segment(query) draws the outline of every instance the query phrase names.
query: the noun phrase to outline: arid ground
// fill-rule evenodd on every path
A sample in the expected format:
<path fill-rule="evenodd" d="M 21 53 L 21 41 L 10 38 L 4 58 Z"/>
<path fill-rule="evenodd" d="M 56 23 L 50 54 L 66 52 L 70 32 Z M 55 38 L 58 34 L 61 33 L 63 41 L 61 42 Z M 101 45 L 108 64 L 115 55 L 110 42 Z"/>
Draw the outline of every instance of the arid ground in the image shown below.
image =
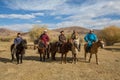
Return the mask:
<path fill-rule="evenodd" d="M 78 60 L 77 64 L 72 64 L 71 61 L 71 52 L 68 53 L 68 58 L 67 64 L 60 64 L 60 56 L 59 52 L 56 56 L 57 61 L 52 61 L 51 59 L 47 59 L 47 61 L 45 62 L 40 62 L 39 59 L 39 54 L 37 54 L 37 51 L 32 49 L 27 49 L 24 58 L 23 63 L 18 65 L 17 66 L 16 61 L 12 63 L 11 63 L 10 59 L 11 59 L 9 46 L 10 48 L 11 43 L 5 42 L 0 42 L 0 80 L 120 80 L 120 46 L 118 45 L 114 46 L 106 47 L 106 49 L 99 49 L 98 55 L 99 61 L 99 65 L 96 65 L 95 60 L 95 56 L 93 55 L 91 62 L 92 63 L 85 62 L 84 57 L 83 45 L 81 48 L 81 52 L 78 55 Z M 89 55 L 88 53 L 87 62 L 88 60 Z"/>

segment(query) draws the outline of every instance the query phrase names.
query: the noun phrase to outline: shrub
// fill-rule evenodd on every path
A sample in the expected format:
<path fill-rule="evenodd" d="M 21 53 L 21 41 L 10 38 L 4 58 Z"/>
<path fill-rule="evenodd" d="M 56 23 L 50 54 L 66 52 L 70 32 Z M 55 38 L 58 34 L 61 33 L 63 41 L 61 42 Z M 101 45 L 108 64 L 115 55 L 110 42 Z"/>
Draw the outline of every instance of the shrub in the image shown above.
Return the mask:
<path fill-rule="evenodd" d="M 107 27 L 102 30 L 98 35 L 99 37 L 104 39 L 106 43 L 106 45 L 113 45 L 115 43 L 120 42 L 120 28 L 115 26 L 109 26 L 111 27 Z"/>
<path fill-rule="evenodd" d="M 42 34 L 45 29 L 47 29 L 45 25 L 34 25 L 34 27 L 30 30 L 29 35 L 31 40 L 34 41 L 34 40 L 39 38 L 40 34 Z"/>
<path fill-rule="evenodd" d="M 9 42 L 13 40 L 13 37 L 0 37 L 0 41 L 3 42 Z"/>

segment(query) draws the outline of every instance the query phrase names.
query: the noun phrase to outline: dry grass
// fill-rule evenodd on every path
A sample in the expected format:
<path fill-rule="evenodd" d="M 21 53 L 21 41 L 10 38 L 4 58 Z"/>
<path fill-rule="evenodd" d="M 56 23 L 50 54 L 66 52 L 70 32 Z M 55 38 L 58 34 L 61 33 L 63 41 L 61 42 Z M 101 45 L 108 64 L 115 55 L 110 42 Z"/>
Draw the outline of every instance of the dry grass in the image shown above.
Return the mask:
<path fill-rule="evenodd" d="M 95 58 L 94 54 L 91 63 L 88 63 L 84 61 L 83 56 L 84 54 L 83 47 L 82 45 L 82 50 L 79 54 L 78 56 L 79 60 L 77 63 L 78 64 L 71 64 L 71 52 L 68 53 L 68 63 L 66 64 L 60 64 L 60 54 L 57 54 L 57 59 L 56 61 L 52 61 L 49 59 L 45 62 L 40 62 L 39 60 L 39 56 L 36 51 L 28 49 L 26 52 L 23 62 L 23 64 L 16 65 L 16 62 L 12 63 L 10 61 L 10 52 L 9 48 L 11 43 L 6 43 L 8 42 L 2 43 L 0 41 L 0 45 L 1 43 L 0 49 L 6 50 L 0 52 L 0 80 L 120 80 L 120 51 L 114 50 L 114 51 L 102 49 L 99 49 L 98 55 L 99 61 L 99 65 L 96 65 L 95 62 Z M 116 46 L 119 47 L 120 50 L 120 46 Z M 88 61 L 88 56 L 87 59 Z"/>

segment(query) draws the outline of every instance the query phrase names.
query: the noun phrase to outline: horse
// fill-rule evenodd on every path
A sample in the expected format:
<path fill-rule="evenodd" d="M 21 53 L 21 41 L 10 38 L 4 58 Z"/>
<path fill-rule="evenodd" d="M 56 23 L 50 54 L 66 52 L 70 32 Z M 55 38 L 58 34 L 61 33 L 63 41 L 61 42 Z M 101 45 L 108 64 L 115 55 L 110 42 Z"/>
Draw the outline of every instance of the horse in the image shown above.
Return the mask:
<path fill-rule="evenodd" d="M 98 50 L 99 47 L 103 48 L 104 47 L 104 43 L 103 40 L 98 40 L 97 42 L 93 43 L 90 49 L 88 50 L 90 51 L 87 51 L 86 47 L 87 49 L 87 44 L 84 45 L 84 49 L 85 53 L 84 56 L 86 61 L 86 57 L 87 53 L 90 53 L 89 62 L 90 64 L 91 59 L 93 54 L 95 54 L 96 58 L 96 64 L 98 64 L 98 58 L 97 54 Z"/>
<path fill-rule="evenodd" d="M 49 58 L 50 47 L 49 43 L 46 48 L 45 44 L 40 40 L 34 40 L 34 49 L 35 51 L 37 47 L 38 51 L 39 55 L 40 53 L 40 61 L 43 61 L 41 60 L 45 61 L 46 54 L 47 54 L 47 58 Z"/>
<path fill-rule="evenodd" d="M 12 57 L 11 61 L 15 60 L 14 59 L 14 55 L 16 55 L 17 60 L 17 64 L 19 64 L 19 59 L 21 64 L 22 62 L 23 56 L 25 53 L 25 49 L 27 49 L 27 42 L 24 38 L 17 46 L 16 44 L 16 50 L 15 48 L 15 44 L 12 44 L 11 47 L 11 57 Z"/>
<path fill-rule="evenodd" d="M 40 61 L 45 61 L 46 52 L 46 48 L 43 42 L 39 41 L 41 42 L 38 42 L 38 52 L 40 55 Z"/>
<path fill-rule="evenodd" d="M 70 39 L 71 44 L 72 44 L 71 48 L 72 54 L 72 63 L 76 64 L 77 60 L 77 55 L 80 51 L 80 46 L 81 46 L 79 38 L 78 40 L 76 40 Z"/>
<path fill-rule="evenodd" d="M 61 53 L 61 65 L 63 62 L 63 58 L 65 58 L 65 64 L 67 60 L 67 53 L 71 50 L 71 46 L 72 46 L 71 42 L 68 40 L 67 42 L 63 43 L 61 47 L 59 52 L 58 52 L 58 44 L 60 42 L 56 42 L 50 43 L 50 48 L 51 56 L 53 60 L 57 60 L 55 58 L 55 56 L 57 52 L 59 53 Z"/>
<path fill-rule="evenodd" d="M 50 48 L 51 58 L 52 60 L 56 60 L 55 56 L 58 51 L 58 49 L 59 45 L 58 47 L 59 42 L 57 41 L 55 42 L 50 42 Z"/>

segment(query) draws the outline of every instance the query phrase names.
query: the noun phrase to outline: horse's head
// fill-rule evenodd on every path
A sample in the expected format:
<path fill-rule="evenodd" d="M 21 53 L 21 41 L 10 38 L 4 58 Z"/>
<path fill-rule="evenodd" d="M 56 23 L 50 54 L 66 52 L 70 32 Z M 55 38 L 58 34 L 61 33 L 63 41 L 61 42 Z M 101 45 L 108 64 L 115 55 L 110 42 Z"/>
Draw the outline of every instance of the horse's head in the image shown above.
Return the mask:
<path fill-rule="evenodd" d="M 72 48 L 72 39 L 71 38 L 67 40 L 67 46 L 70 51 Z"/>
<path fill-rule="evenodd" d="M 39 40 L 37 39 L 33 41 L 35 42 L 34 43 L 35 45 L 38 44 Z"/>
<path fill-rule="evenodd" d="M 20 45 L 24 47 L 23 48 L 27 49 L 27 43 L 26 39 L 23 39 L 20 44 L 22 44 Z"/>
<path fill-rule="evenodd" d="M 102 40 L 98 40 L 99 46 L 102 48 L 104 48 L 104 41 Z"/>

